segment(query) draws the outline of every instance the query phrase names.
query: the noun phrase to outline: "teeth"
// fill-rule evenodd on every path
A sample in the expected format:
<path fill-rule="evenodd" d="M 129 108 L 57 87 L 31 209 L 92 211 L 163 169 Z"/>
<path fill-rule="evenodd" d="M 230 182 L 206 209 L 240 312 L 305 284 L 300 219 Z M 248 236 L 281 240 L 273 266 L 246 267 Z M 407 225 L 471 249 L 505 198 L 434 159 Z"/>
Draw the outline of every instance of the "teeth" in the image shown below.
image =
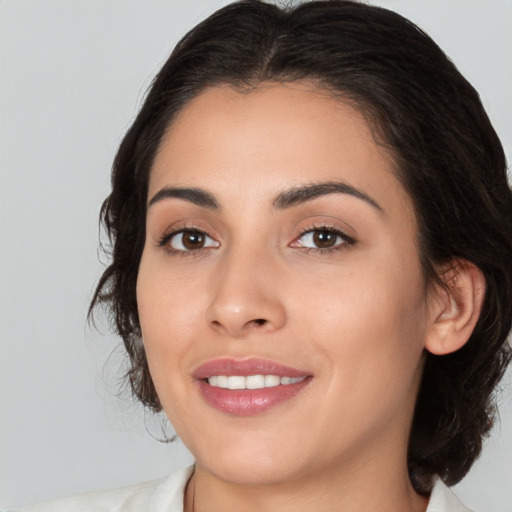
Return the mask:
<path fill-rule="evenodd" d="M 246 385 L 246 378 L 242 376 L 229 376 L 227 379 L 227 388 L 230 389 L 245 389 Z"/>
<path fill-rule="evenodd" d="M 260 389 L 265 387 L 265 377 L 262 375 L 253 375 L 245 377 L 245 382 L 247 390 L 248 389 Z"/>
<path fill-rule="evenodd" d="M 273 375 L 266 375 L 265 378 L 265 387 L 274 387 L 279 385 L 281 380 L 279 376 Z"/>
<path fill-rule="evenodd" d="M 225 376 L 221 376 L 223 375 L 215 377 L 217 378 L 217 384 L 215 384 L 219 387 L 227 388 L 228 386 L 228 378 Z"/>
<path fill-rule="evenodd" d="M 297 383 L 305 379 L 305 377 L 290 377 L 286 376 L 280 377 L 276 375 L 261 375 L 239 376 L 229 376 L 220 375 L 216 376 L 212 376 L 207 379 L 209 384 L 212 386 L 235 390 L 246 389 L 261 389 L 269 387 L 274 387 L 280 385 L 287 385 Z"/>

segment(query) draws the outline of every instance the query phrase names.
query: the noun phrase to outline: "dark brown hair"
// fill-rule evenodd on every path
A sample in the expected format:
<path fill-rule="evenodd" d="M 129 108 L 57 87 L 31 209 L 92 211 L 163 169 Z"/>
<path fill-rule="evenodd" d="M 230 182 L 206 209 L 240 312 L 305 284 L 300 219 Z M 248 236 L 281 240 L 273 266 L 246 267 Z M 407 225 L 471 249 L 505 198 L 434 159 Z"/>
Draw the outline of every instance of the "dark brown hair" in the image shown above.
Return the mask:
<path fill-rule="evenodd" d="M 113 165 L 112 191 L 102 207 L 101 219 L 111 242 L 112 261 L 99 282 L 90 308 L 103 303 L 110 311 L 115 328 L 123 340 L 132 365 L 127 375 L 135 397 L 154 411 L 162 409 L 149 373 L 141 338 L 136 299 L 136 279 L 144 243 L 148 178 L 157 149 L 168 126 L 183 106 L 207 87 L 225 83 L 239 89 L 253 88 L 263 81 L 286 82 L 309 79 L 344 101 L 348 101 L 365 114 L 379 141 L 393 152 L 400 179 L 414 201 L 419 230 L 420 259 L 428 279 L 436 278 L 434 267 L 463 258 L 478 266 L 485 276 L 487 288 L 482 314 L 468 343 L 460 351 L 444 356 L 427 355 L 410 438 L 408 462 L 412 481 L 418 492 L 428 492 L 435 474 L 451 485 L 461 480 L 481 451 L 483 437 L 491 430 L 494 414 L 493 392 L 510 359 L 510 347 L 505 343 L 512 319 L 512 196 L 507 183 L 505 153 L 483 108 L 478 94 L 436 44 L 415 25 L 392 11 L 355 2 L 339 0 L 307 2 L 292 8 L 281 8 L 256 0 L 249 0 L 228 5 L 197 26 L 181 40 L 151 86 L 141 110 L 121 144 Z"/>

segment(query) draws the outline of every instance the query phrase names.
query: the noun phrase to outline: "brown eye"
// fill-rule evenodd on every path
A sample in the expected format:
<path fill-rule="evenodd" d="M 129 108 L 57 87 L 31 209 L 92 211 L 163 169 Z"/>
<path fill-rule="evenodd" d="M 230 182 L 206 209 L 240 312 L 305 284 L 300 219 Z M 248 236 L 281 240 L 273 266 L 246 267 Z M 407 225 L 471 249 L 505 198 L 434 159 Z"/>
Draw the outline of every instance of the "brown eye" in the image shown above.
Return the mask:
<path fill-rule="evenodd" d="M 316 247 L 321 248 L 329 248 L 335 246 L 338 238 L 337 234 L 331 231 L 323 230 L 315 230 L 313 234 L 312 240 Z"/>
<path fill-rule="evenodd" d="M 310 229 L 306 231 L 290 245 L 293 247 L 302 248 L 314 251 L 317 250 L 321 251 L 322 250 L 338 249 L 346 246 L 350 246 L 356 243 L 355 239 L 347 235 L 337 228 L 324 228 Z"/>
<path fill-rule="evenodd" d="M 182 244 L 186 249 L 191 250 L 198 249 L 203 247 L 205 242 L 205 237 L 202 233 L 195 231 L 190 231 L 186 232 L 183 232 L 182 237 Z"/>
<path fill-rule="evenodd" d="M 173 234 L 170 240 L 169 244 L 172 249 L 176 251 L 183 251 L 183 252 L 199 250 L 205 248 L 214 247 L 218 247 L 219 243 L 214 240 L 203 232 L 196 230 L 183 230 Z"/>

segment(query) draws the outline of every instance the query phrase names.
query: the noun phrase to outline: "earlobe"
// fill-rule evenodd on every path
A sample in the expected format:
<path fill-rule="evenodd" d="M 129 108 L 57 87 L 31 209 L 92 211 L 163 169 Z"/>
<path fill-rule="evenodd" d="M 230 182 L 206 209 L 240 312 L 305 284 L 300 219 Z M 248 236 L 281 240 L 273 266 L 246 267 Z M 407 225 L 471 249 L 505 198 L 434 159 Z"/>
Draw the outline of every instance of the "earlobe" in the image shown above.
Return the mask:
<path fill-rule="evenodd" d="M 475 327 L 481 312 L 485 295 L 485 278 L 481 270 L 474 264 L 466 260 L 455 260 L 448 266 L 443 266 L 438 273 L 443 284 L 435 284 L 431 291 L 430 304 L 431 320 L 425 344 L 425 348 L 430 352 L 437 355 L 444 355 L 460 349 L 469 339 Z"/>

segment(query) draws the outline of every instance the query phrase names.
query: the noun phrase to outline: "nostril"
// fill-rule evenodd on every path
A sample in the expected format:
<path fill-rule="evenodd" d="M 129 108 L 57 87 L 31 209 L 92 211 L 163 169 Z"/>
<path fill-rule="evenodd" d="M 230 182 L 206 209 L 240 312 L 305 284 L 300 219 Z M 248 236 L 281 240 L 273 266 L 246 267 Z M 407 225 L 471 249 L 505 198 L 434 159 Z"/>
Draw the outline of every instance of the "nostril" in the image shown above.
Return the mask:
<path fill-rule="evenodd" d="M 264 325 L 267 321 L 264 319 L 256 319 L 252 321 L 254 322 L 253 323 L 259 326 Z"/>

